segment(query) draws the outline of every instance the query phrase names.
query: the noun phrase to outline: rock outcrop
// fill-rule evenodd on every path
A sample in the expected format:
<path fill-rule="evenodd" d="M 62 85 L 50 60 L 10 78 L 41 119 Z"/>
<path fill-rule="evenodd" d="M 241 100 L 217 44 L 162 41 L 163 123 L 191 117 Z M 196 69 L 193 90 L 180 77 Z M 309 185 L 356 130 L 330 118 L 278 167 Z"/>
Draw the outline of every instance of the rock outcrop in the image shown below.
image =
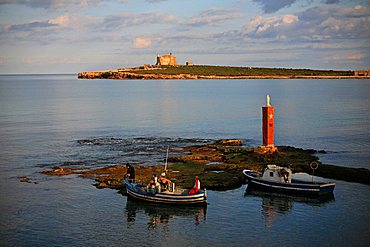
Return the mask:
<path fill-rule="evenodd" d="M 224 190 L 237 188 L 243 184 L 242 169 L 249 169 L 261 171 L 268 164 L 275 164 L 281 166 L 289 165 L 294 172 L 301 172 L 312 173 L 309 164 L 313 161 L 320 163 L 319 169 L 315 170 L 315 175 L 328 178 L 339 179 L 346 181 L 370 184 L 370 170 L 362 168 L 352 168 L 321 164 L 315 154 L 318 152 L 314 150 L 307 150 L 286 146 L 281 146 L 277 147 L 278 150 L 272 153 L 261 153 L 259 148 L 248 148 L 240 146 L 241 140 L 222 140 L 215 143 L 196 146 L 185 147 L 178 151 L 186 155 L 169 157 L 169 162 L 167 174 L 170 179 L 175 182 L 177 187 L 185 188 L 189 188 L 193 186 L 193 181 L 195 176 L 199 176 L 202 182 L 202 187 L 215 190 Z M 59 167 L 55 167 L 51 170 L 46 170 L 41 173 L 56 176 L 61 176 L 73 174 L 78 174 L 82 177 L 91 179 L 95 179 L 97 188 L 107 188 L 116 189 L 122 191 L 125 185 L 122 179 L 126 172 L 125 165 L 117 165 L 94 169 L 88 168 L 79 162 L 64 163 Z M 157 176 L 163 172 L 164 166 L 136 166 L 136 183 L 147 183 L 153 174 L 157 174 Z M 20 182 L 31 182 L 27 177 L 21 177 Z"/>

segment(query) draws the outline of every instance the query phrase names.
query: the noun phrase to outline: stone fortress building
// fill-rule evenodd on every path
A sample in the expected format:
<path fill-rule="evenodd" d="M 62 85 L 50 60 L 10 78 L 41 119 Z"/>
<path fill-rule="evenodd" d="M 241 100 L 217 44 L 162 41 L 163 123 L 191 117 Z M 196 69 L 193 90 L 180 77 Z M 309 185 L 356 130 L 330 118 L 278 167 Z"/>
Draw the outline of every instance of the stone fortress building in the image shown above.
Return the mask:
<path fill-rule="evenodd" d="M 161 56 L 157 55 L 157 61 L 155 65 L 157 66 L 161 66 L 165 65 L 170 66 L 175 66 L 177 65 L 176 58 L 176 57 L 172 55 L 172 53 L 168 54 Z"/>

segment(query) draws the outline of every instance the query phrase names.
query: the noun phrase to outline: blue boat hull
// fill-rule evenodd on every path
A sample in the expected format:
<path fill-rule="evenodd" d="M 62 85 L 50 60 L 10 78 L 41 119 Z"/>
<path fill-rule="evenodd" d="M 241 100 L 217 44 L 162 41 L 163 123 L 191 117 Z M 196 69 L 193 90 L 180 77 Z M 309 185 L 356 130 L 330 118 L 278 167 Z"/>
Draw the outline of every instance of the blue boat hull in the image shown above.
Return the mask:
<path fill-rule="evenodd" d="M 145 187 L 143 187 L 137 184 L 126 181 L 126 186 L 127 194 L 135 199 L 153 203 L 174 204 L 180 204 L 184 205 L 189 204 L 207 204 L 206 194 L 206 190 L 201 190 L 195 194 L 187 194 L 165 193 L 166 192 L 152 194 L 145 191 Z"/>
<path fill-rule="evenodd" d="M 321 195 L 333 193 L 335 187 L 335 183 L 317 183 L 302 181 L 292 181 L 292 183 L 286 183 L 276 182 L 264 180 L 256 176 L 256 173 L 251 171 L 242 171 L 248 181 L 249 185 L 261 189 L 274 192 L 294 194 L 318 195 Z"/>

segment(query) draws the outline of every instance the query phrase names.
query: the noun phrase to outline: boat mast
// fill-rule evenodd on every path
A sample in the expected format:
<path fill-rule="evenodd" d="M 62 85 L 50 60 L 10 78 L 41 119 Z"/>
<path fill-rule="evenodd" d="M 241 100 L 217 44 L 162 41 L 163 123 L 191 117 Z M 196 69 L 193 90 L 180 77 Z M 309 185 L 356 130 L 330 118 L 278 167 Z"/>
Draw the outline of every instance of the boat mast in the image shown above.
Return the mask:
<path fill-rule="evenodd" d="M 167 172 L 168 160 L 169 147 L 167 147 L 167 150 L 165 162 L 165 170 L 164 168 L 165 172 Z"/>

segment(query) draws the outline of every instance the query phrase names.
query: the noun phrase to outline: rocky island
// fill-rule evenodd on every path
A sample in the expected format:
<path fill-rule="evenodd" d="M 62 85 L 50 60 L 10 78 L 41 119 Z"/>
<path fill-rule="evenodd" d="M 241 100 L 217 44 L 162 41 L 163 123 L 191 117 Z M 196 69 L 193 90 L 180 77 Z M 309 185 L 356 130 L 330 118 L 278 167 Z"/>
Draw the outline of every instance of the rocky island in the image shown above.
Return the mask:
<path fill-rule="evenodd" d="M 113 79 L 128 80 L 132 79 L 136 80 L 181 79 L 179 80 L 193 79 L 359 79 L 370 78 L 370 71 L 345 71 L 323 70 L 299 69 L 275 68 L 238 67 L 226 66 L 195 65 L 191 62 L 188 62 L 184 65 L 177 64 L 176 57 L 171 54 L 167 54 L 162 56 L 157 55 L 157 62 L 155 65 L 145 64 L 141 66 L 130 68 L 121 68 L 113 70 L 82 72 L 78 73 L 78 79 Z"/>
<path fill-rule="evenodd" d="M 202 182 L 202 186 L 208 189 L 219 190 L 224 190 L 236 188 L 241 186 L 243 182 L 242 170 L 247 169 L 261 171 L 269 164 L 275 164 L 279 166 L 289 166 L 294 173 L 300 172 L 311 173 L 310 167 L 310 163 L 314 161 L 321 165 L 315 171 L 315 175 L 326 178 L 337 179 L 353 182 L 358 182 L 370 185 L 370 170 L 362 168 L 351 168 L 321 164 L 318 158 L 315 154 L 319 152 L 324 153 L 326 151 L 305 150 L 288 146 L 274 146 L 274 107 L 271 103 L 269 94 L 266 97 L 266 105 L 262 107 L 262 145 L 255 148 L 244 147 L 242 140 L 237 139 L 233 140 L 221 140 L 206 144 L 181 147 L 172 151 L 173 155 L 167 158 L 170 163 L 166 168 L 167 172 L 167 177 L 175 183 L 177 187 L 188 188 L 192 187 L 194 177 L 199 176 Z M 83 163 L 75 162 L 70 162 L 46 171 L 41 172 L 48 175 L 63 176 L 73 174 L 78 174 L 83 177 L 95 179 L 97 188 L 105 188 L 107 187 L 122 190 L 125 186 L 123 178 L 126 173 L 125 165 L 117 165 L 94 169 L 87 169 Z M 148 183 L 153 174 L 160 174 L 164 171 L 165 167 L 161 166 L 142 166 L 136 165 L 136 183 Z"/>
<path fill-rule="evenodd" d="M 213 190 L 225 190 L 237 188 L 241 186 L 243 182 L 242 169 L 251 169 L 261 171 L 268 164 L 274 164 L 284 166 L 288 164 L 294 172 L 305 172 L 311 175 L 310 164 L 313 160 L 319 163 L 319 168 L 315 171 L 315 175 L 326 178 L 362 183 L 370 185 L 370 170 L 362 168 L 352 168 L 321 164 L 315 154 L 326 151 L 307 150 L 286 146 L 279 146 L 272 152 L 267 152 L 259 147 L 253 148 L 242 147 L 242 140 L 221 140 L 210 144 L 192 146 L 184 148 L 180 150 L 173 150 L 174 154 L 179 153 L 184 154 L 179 156 L 175 155 L 169 157 L 168 173 L 168 177 L 175 183 L 177 187 L 188 188 L 192 187 L 194 177 L 199 176 L 202 182 L 202 187 Z M 123 179 L 122 179 L 126 172 L 125 164 L 116 165 L 95 169 L 87 169 L 82 163 L 76 162 L 68 162 L 52 169 L 41 172 L 47 175 L 62 176 L 76 174 L 84 178 L 94 179 L 96 188 L 109 188 L 121 190 L 125 187 Z M 135 166 L 137 183 L 147 183 L 153 174 L 160 174 L 164 168 L 163 166 Z"/>

